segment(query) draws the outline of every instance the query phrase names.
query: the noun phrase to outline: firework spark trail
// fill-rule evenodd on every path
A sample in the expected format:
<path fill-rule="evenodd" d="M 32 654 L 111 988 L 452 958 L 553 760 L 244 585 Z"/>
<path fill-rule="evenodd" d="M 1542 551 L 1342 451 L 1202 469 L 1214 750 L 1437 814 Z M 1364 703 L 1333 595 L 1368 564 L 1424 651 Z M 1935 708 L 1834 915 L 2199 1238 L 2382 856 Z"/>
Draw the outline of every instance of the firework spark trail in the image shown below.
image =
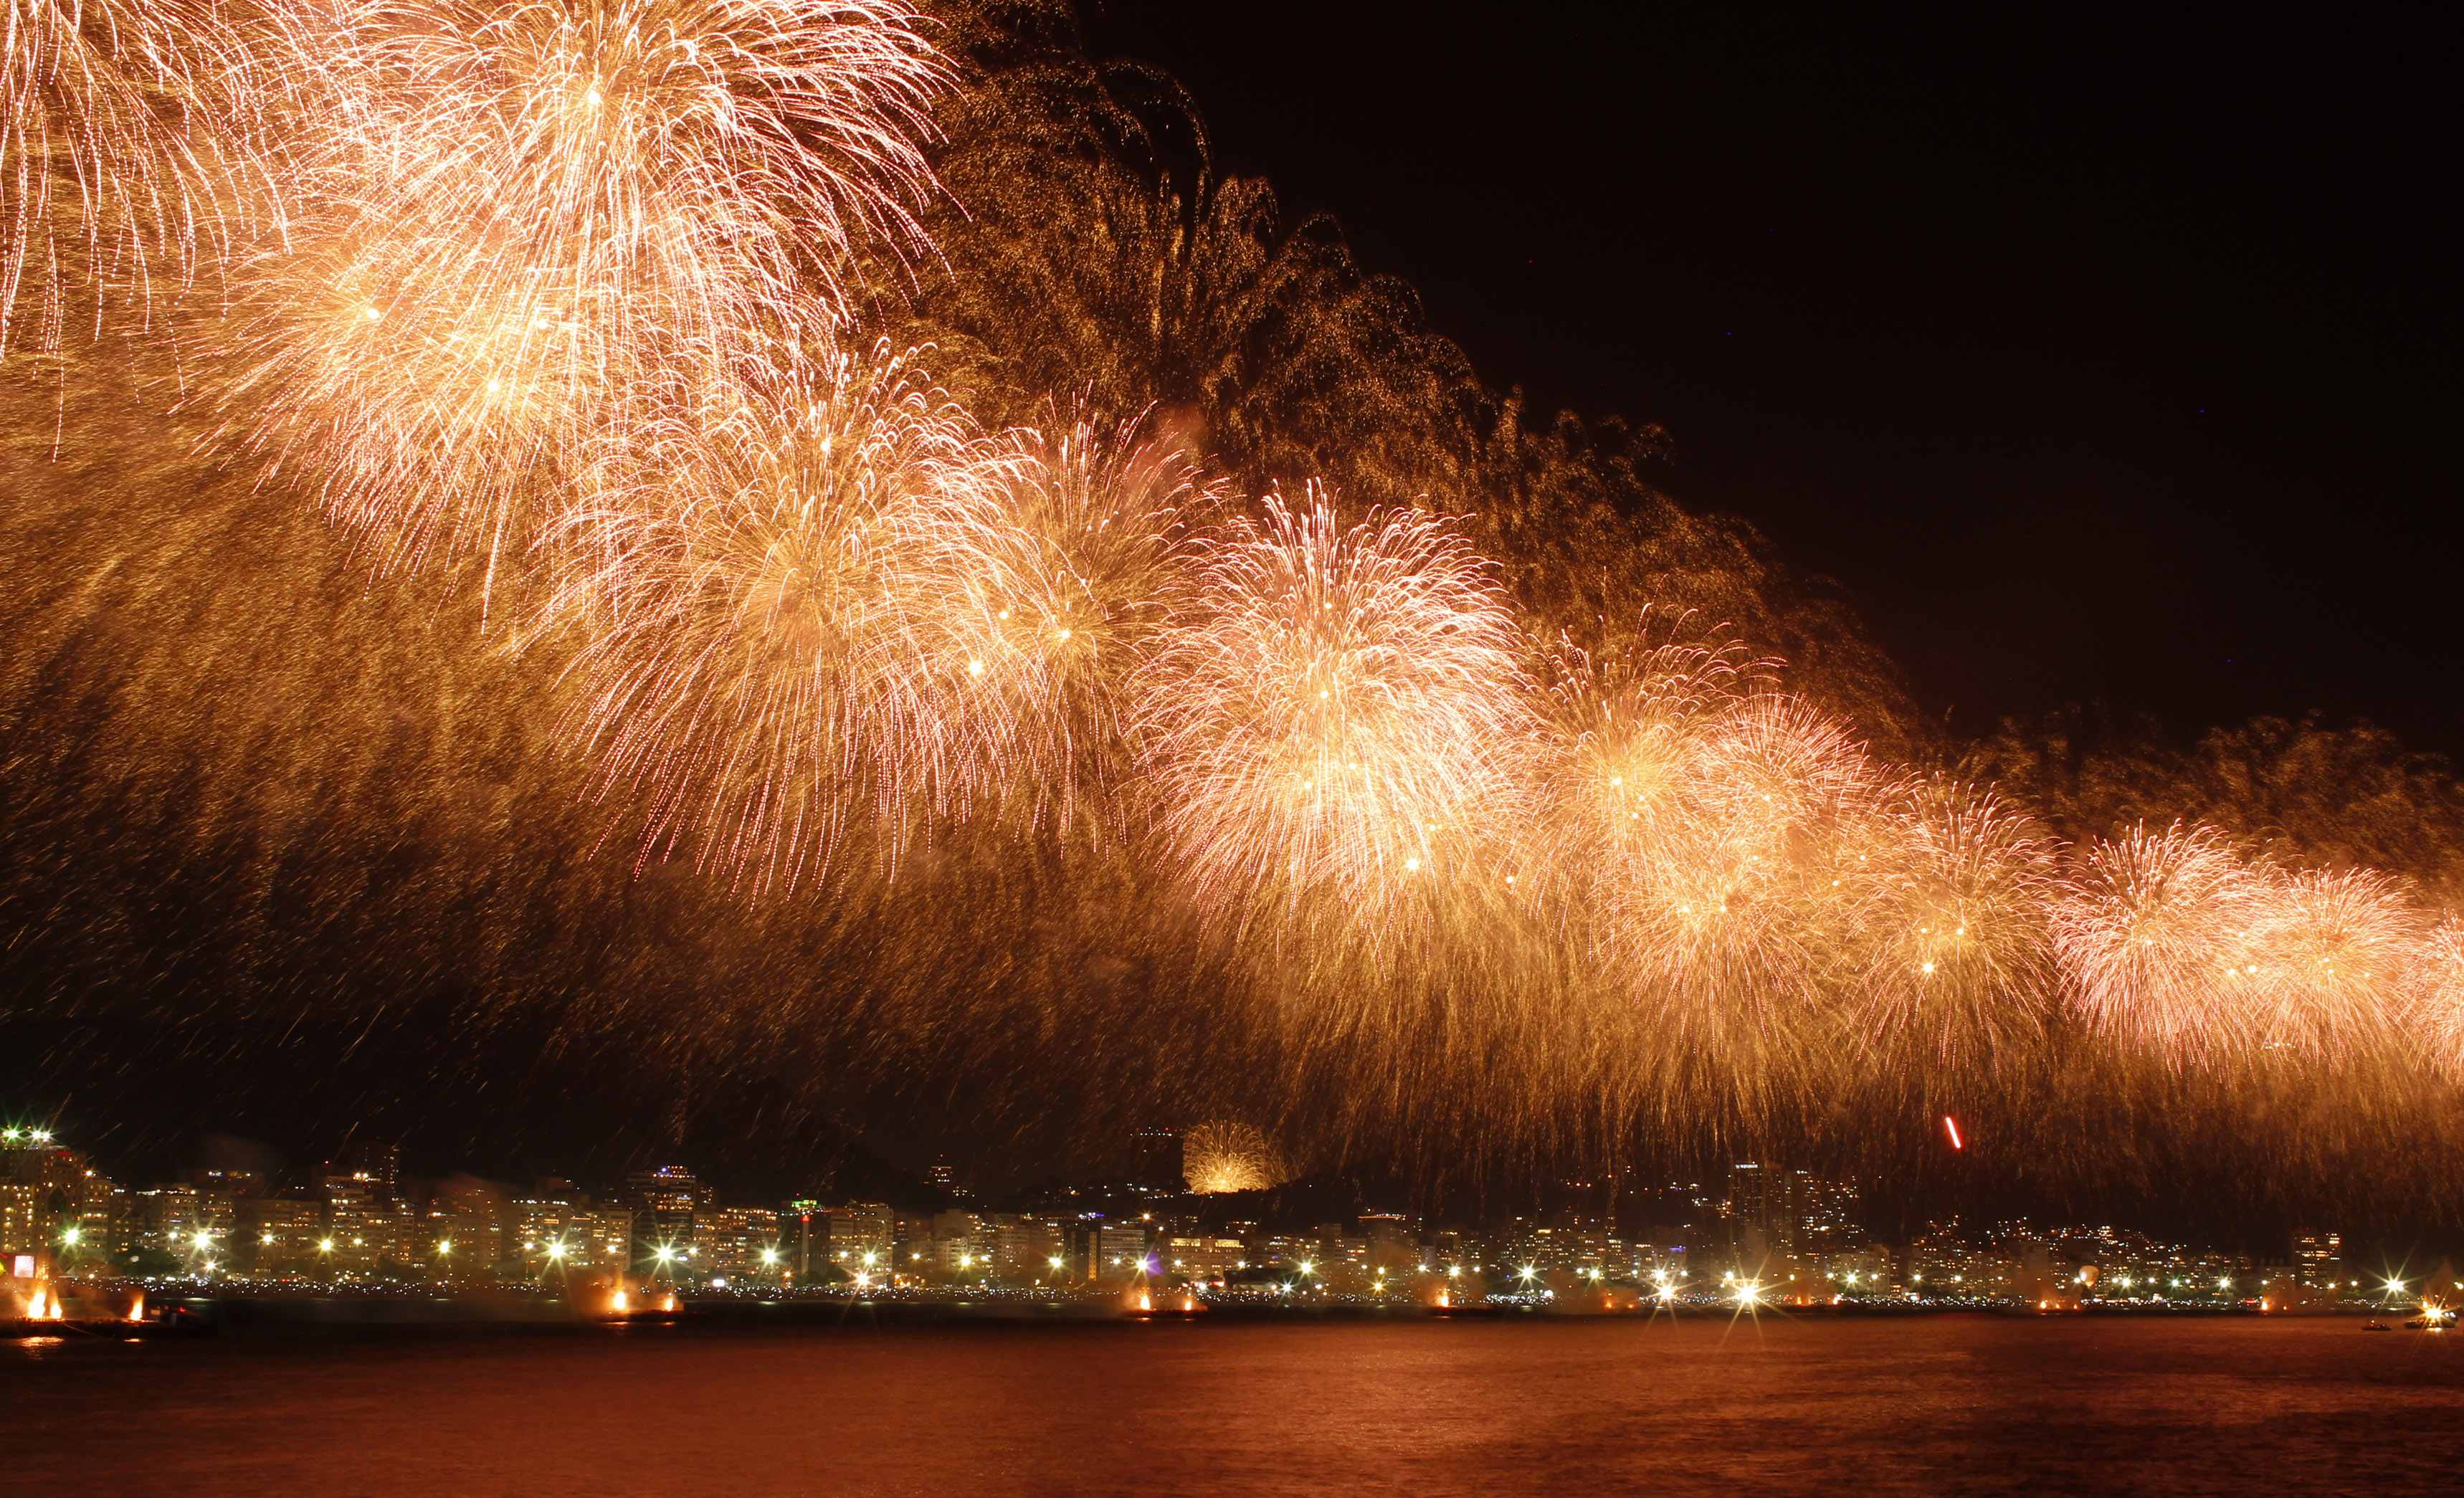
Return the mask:
<path fill-rule="evenodd" d="M 548 613 L 581 634 L 567 681 L 579 697 L 565 726 L 602 787 L 641 804 L 645 857 L 691 838 L 695 857 L 759 893 L 789 892 L 823 867 L 854 821 L 867 820 L 888 860 L 935 823 L 966 818 L 998 793 L 1026 706 L 981 689 L 985 661 L 1001 641 L 1000 623 L 977 587 L 984 558 L 1005 549 L 1002 496 L 1017 459 L 901 357 L 882 348 L 869 358 L 831 354 L 808 368 L 759 376 L 735 410 L 659 409 L 607 443 L 578 501 L 548 540 L 561 576 Z"/>
<path fill-rule="evenodd" d="M 1336 909 L 1354 938 L 1389 952 L 1410 944 L 1399 919 L 1436 888 L 1501 879 L 1487 850 L 1513 824 L 1522 792 L 1512 772 L 1534 724 L 1518 621 L 1487 564 L 1444 522 L 1419 512 L 1387 511 L 1348 529 L 1337 522 L 1330 495 L 1313 487 L 1297 507 L 1270 495 L 1254 518 L 1237 518 L 1201 542 L 1196 623 L 1168 636 L 1138 683 L 1135 715 L 1160 847 L 1223 931 L 1264 936 L 1310 909 Z"/>
<path fill-rule="evenodd" d="M 904 0 L 576 0 L 501 5 L 474 0 L 296 0 L 281 11 L 285 82 L 311 104 L 289 156 L 298 231 L 261 248 L 243 269 L 225 439 L 309 472 L 338 518 L 375 537 L 385 565 L 413 566 L 437 550 L 517 551 L 532 502 L 561 491 L 578 449 L 642 408 L 635 384 L 719 380 L 741 363 L 848 326 L 860 290 L 849 268 L 859 246 L 884 245 L 902 257 L 928 252 L 912 208 L 933 189 L 922 149 L 949 74 Z"/>
<path fill-rule="evenodd" d="M 33 352 L 59 353 L 72 296 L 82 286 L 91 295 L 98 326 L 115 291 L 124 291 L 140 309 L 150 310 L 158 275 L 178 288 L 230 245 L 263 180 L 246 160 L 253 137 L 241 114 L 253 85 L 253 60 L 219 8 L 203 0 L 7 0 L 0 33 L 0 357 L 28 319 Z"/>

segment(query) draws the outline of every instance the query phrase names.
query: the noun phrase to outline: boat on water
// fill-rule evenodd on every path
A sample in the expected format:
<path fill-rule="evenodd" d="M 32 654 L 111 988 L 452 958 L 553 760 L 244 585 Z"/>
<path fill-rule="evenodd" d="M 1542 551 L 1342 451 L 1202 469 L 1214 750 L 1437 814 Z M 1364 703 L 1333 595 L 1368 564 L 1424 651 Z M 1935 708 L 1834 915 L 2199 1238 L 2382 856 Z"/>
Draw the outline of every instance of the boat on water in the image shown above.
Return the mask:
<path fill-rule="evenodd" d="M 2385 1332 L 2394 1330 L 2391 1326 L 2373 1317 L 2365 1323 L 2363 1330 L 2373 1332 Z"/>

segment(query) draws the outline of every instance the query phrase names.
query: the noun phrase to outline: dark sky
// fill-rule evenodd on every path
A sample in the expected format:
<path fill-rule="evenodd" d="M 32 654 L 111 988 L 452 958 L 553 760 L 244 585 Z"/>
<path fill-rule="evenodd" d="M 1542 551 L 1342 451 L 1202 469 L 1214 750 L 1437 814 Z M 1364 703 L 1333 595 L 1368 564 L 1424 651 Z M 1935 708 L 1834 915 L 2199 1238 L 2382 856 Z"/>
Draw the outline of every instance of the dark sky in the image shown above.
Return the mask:
<path fill-rule="evenodd" d="M 1668 487 L 1695 506 L 1737 511 L 1764 526 L 1793 563 L 1845 583 L 1934 711 L 1975 732 L 2002 714 L 2091 698 L 2154 711 L 2179 732 L 2265 712 L 2367 716 L 2450 754 L 2464 750 L 2451 601 L 2458 524 L 2449 439 L 2460 397 L 2453 201 L 2457 24 L 2435 7 L 2377 7 L 2371 19 L 2313 11 L 2293 27 L 2249 7 L 2187 17 L 2090 6 L 1890 18 L 1863 6 L 1784 13 L 1723 5 L 1533 3 L 1476 9 L 1254 0 L 1233 9 L 1102 0 L 1089 22 L 1094 51 L 1159 62 L 1190 85 L 1213 131 L 1219 166 L 1270 177 L 1292 211 L 1334 211 L 1372 269 L 1405 275 L 1495 385 L 1521 384 L 1537 403 L 1663 421 L 1677 443 Z"/>

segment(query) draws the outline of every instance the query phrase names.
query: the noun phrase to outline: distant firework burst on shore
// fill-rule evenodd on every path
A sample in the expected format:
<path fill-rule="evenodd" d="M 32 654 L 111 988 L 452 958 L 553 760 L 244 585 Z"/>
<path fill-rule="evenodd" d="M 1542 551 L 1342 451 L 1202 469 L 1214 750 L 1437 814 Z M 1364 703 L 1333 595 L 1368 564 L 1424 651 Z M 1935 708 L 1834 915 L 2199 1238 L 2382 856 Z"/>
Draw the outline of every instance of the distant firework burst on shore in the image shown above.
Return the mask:
<path fill-rule="evenodd" d="M 1183 1139 L 1184 1176 L 1192 1191 L 1205 1196 L 1267 1190 L 1282 1184 L 1290 1172 L 1283 1152 L 1264 1131 L 1241 1121 L 1216 1120 L 1191 1128 Z"/>

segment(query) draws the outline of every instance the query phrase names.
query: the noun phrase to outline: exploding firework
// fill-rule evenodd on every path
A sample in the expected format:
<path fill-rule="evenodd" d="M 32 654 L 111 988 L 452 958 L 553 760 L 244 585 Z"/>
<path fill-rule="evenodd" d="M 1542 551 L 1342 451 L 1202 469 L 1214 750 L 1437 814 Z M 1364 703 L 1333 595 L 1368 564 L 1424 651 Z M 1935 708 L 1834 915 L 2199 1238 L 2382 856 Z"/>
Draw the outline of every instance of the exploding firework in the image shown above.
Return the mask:
<path fill-rule="evenodd" d="M 2312 870 L 2274 874 L 2266 879 L 2236 969 L 2222 975 L 2228 1034 L 2264 1050 L 2290 1050 L 2305 1061 L 2343 1061 L 2391 1037 L 2403 1017 L 2405 988 L 2415 981 L 2427 925 L 2408 892 L 2399 883 L 2370 870 Z"/>
<path fill-rule="evenodd" d="M 2045 914 L 2054 880 L 2053 845 L 2033 823 L 1990 792 L 1936 776 L 1911 783 L 1892 797 L 1880 816 L 1875 849 L 1865 856 L 1857 902 L 1854 1040 L 1888 1058 L 1886 1068 L 1964 1072 L 2035 1038 L 2051 966 Z"/>
<path fill-rule="evenodd" d="M 1715 639 L 1702 644 L 1670 638 L 1637 654 L 1602 663 L 1573 648 L 1561 652 L 1550 704 L 1556 752 L 1544 772 L 1551 783 L 1550 839 L 1563 867 L 1589 869 L 1678 829 L 1692 810 L 1686 799 L 1704 723 L 1715 714 L 1734 707 L 1776 663 L 1751 659 L 1741 645 Z"/>
<path fill-rule="evenodd" d="M 580 644 L 566 678 L 580 700 L 565 725 L 606 790 L 624 792 L 643 806 L 645 857 L 691 836 L 697 859 L 759 891 L 794 889 L 852 827 L 868 827 L 893 858 L 909 832 L 970 815 L 992 794 L 1020 738 L 1019 703 L 980 688 L 1002 634 L 981 583 L 984 557 L 1005 552 L 1001 496 L 1015 462 L 905 359 L 882 350 L 869 359 L 837 356 L 748 388 L 737 408 L 649 416 L 592 467 L 585 495 L 552 538 L 563 573 L 549 608 L 552 623 L 576 626 Z"/>
<path fill-rule="evenodd" d="M 972 583 L 998 626 L 979 690 L 1013 701 L 1023 729 L 1012 803 L 1037 816 L 1056 811 L 1065 821 L 1083 795 L 1120 791 L 1131 771 L 1125 715 L 1125 693 L 1173 627 L 1187 624 L 1195 582 L 1193 538 L 1223 501 L 1223 490 L 1176 447 L 1143 438 L 1137 420 L 1108 427 L 1082 411 L 1012 435 L 1017 449 L 1002 523 L 992 535 L 1006 546 L 987 554 Z"/>
<path fill-rule="evenodd" d="M 2232 1022 L 2223 999 L 2229 983 L 2251 960 L 2251 935 L 2261 914 L 2263 882 L 2215 829 L 2176 823 L 2158 833 L 2136 825 L 2117 839 L 2094 842 L 2055 902 L 2052 914 L 2055 944 L 2069 1000 L 2091 1024 L 2135 1049 L 2158 1056 L 2174 1066 L 2211 1059 L 2232 1044 Z"/>
<path fill-rule="evenodd" d="M 640 386 L 707 385 L 744 363 L 825 335 L 849 319 L 856 252 L 872 243 L 908 254 L 924 248 L 910 208 L 931 188 L 921 148 L 947 72 L 903 0 L 574 0 L 499 5 L 473 0 L 297 0 L 282 10 L 290 85 L 314 103 L 313 123 L 289 148 L 297 230 L 242 265 L 225 438 L 306 472 L 339 519 L 376 538 L 386 564 L 526 540 L 525 503 L 558 491 L 583 443 L 598 443 L 647 408 Z"/>
<path fill-rule="evenodd" d="M 2464 1083 L 2464 920 L 2451 915 L 2439 923 L 2426 940 L 2413 1021 L 2416 1042 L 2426 1047 L 2431 1066 L 2448 1081 Z"/>
<path fill-rule="evenodd" d="M 1184 1174 L 1191 1191 L 1204 1195 L 1267 1190 L 1283 1183 L 1289 1172 L 1282 1152 L 1265 1133 L 1250 1124 L 1221 1119 L 1191 1128 L 1183 1139 Z"/>
<path fill-rule="evenodd" d="M 1491 849 L 1511 824 L 1521 792 L 1514 772 L 1533 724 L 1516 617 L 1486 565 L 1444 521 L 1419 512 L 1387 511 L 1348 529 L 1337 522 L 1329 496 L 1314 487 L 1297 509 L 1275 496 L 1202 542 L 1193 625 L 1172 632 L 1141 677 L 1136 711 L 1151 801 L 1167 858 L 1210 913 L 1237 935 L 1266 936 L 1293 918 L 1334 920 L 1349 938 L 1384 952 L 1412 936 L 1397 923 L 1446 890 L 1502 879 Z"/>
<path fill-rule="evenodd" d="M 1797 1087 L 1820 1027 L 1826 966 L 1842 931 L 1872 820 L 1876 775 L 1867 756 L 1842 726 L 1791 696 L 1741 690 L 1727 654 L 1708 653 L 1679 673 L 1646 672 L 1606 696 L 1578 673 L 1558 695 L 1562 713 L 1580 726 L 1557 774 L 1561 847 L 1583 861 L 1572 872 L 1573 900 L 1605 997 L 1627 1015 L 1619 1028 L 1644 1038 L 1626 1052 L 1643 1089 L 1666 1107 L 1713 1103 L 1757 1112 Z"/>

